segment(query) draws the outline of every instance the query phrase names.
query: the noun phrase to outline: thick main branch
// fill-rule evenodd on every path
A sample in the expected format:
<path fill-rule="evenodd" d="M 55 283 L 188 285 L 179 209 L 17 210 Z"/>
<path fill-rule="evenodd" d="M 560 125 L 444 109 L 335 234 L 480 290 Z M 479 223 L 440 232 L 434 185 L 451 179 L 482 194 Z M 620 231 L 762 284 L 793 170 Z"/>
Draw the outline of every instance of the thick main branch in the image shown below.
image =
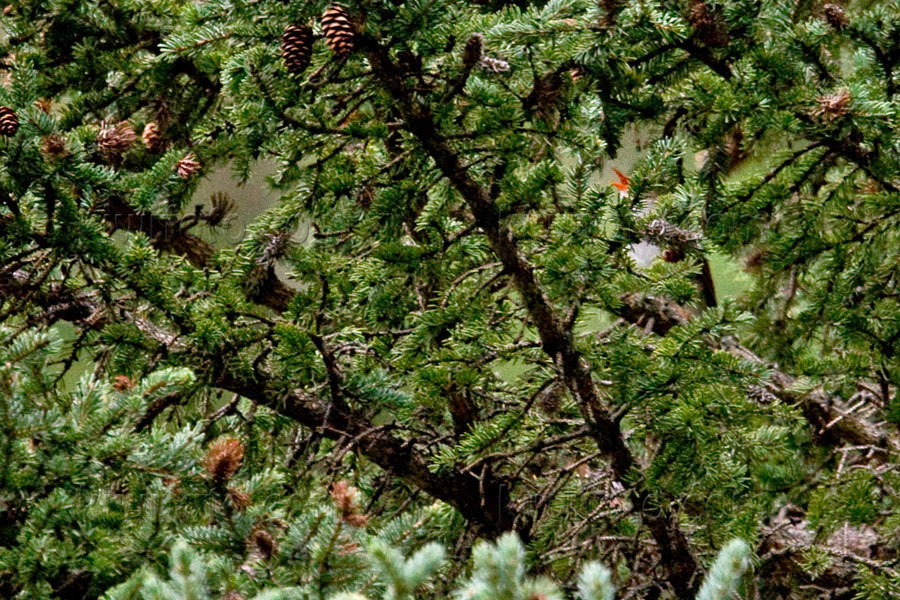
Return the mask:
<path fill-rule="evenodd" d="M 599 449 L 610 462 L 615 475 L 623 485 L 635 461 L 618 424 L 603 406 L 589 371 L 575 345 L 571 332 L 557 315 L 538 281 L 533 267 L 520 250 L 510 230 L 502 222 L 488 190 L 474 179 L 463 165 L 459 157 L 439 131 L 427 106 L 416 100 L 404 81 L 402 74 L 392 62 L 385 49 L 372 40 L 366 40 L 366 54 L 380 83 L 395 100 L 407 128 L 468 205 L 477 224 L 484 233 L 491 248 L 511 277 L 539 334 L 543 349 L 559 366 L 567 385 L 578 400 L 579 406 Z M 644 520 L 658 544 L 669 581 L 680 597 L 687 597 L 693 594 L 693 581 L 697 568 L 686 539 L 667 507 L 658 507 L 653 512 L 644 514 Z M 630 497 L 635 506 L 643 508 L 649 497 L 639 487 L 630 487 Z"/>
<path fill-rule="evenodd" d="M 298 391 L 282 391 L 238 376 L 224 368 L 215 382 L 217 386 L 268 407 L 308 427 L 317 429 L 328 439 L 350 441 L 373 463 L 433 497 L 443 501 L 455 508 L 485 536 L 494 537 L 507 530 L 517 529 L 525 535 L 529 529 L 510 504 L 510 487 L 502 478 L 486 473 L 480 478 L 459 469 L 449 469 L 434 473 L 428 467 L 428 461 L 417 448 L 417 441 L 401 439 L 392 434 L 389 427 L 377 427 L 363 414 L 348 407 L 342 403 L 323 403 Z"/>
<path fill-rule="evenodd" d="M 399 438 L 389 428 L 374 425 L 365 413 L 342 402 L 322 402 L 297 390 L 289 391 L 257 375 L 255 379 L 233 372 L 224 361 L 217 361 L 210 374 L 216 386 L 266 406 L 308 428 L 319 430 L 324 437 L 354 444 L 364 456 L 380 467 L 433 497 L 454 507 L 484 536 L 495 537 L 502 532 L 515 529 L 527 538 L 530 523 L 510 502 L 511 485 L 501 476 L 486 472 L 476 475 L 459 468 L 449 468 L 436 473 L 430 470 L 428 457 L 420 451 L 426 440 Z M 82 327 L 99 329 L 110 322 L 124 319 L 139 328 L 144 334 L 167 347 L 170 356 L 180 353 L 190 361 L 193 357 L 189 349 L 180 347 L 177 336 L 145 319 L 132 315 L 125 307 L 105 305 L 99 295 L 80 293 L 61 286 L 52 286 L 49 290 L 33 288 L 27 279 L 10 278 L 0 283 L 0 300 L 26 300 L 42 309 L 42 322 L 49 325 L 59 320 L 66 320 Z M 140 420 L 149 418 L 150 409 Z"/>

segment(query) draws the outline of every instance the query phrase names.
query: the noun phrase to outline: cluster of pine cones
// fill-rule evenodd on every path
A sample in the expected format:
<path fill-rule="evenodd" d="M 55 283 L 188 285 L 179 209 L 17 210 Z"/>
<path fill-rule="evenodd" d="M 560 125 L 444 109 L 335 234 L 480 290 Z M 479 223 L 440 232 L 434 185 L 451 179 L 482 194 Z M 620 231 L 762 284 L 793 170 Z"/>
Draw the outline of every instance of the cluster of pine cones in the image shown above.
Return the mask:
<path fill-rule="evenodd" d="M 115 157 L 128 151 L 137 139 L 137 134 L 129 121 L 122 121 L 114 124 L 104 121 L 97 137 L 97 145 L 100 151 L 107 157 Z M 160 152 L 166 147 L 158 123 L 150 122 L 145 125 L 140 138 L 149 152 L 156 153 Z M 203 168 L 194 153 L 190 152 L 174 164 L 174 169 L 177 175 L 184 179 L 189 179 Z M 0 132 L 2 129 L 2 110 L 0 110 Z"/>
<path fill-rule="evenodd" d="M 357 31 L 349 13 L 343 6 L 335 4 L 329 7 L 321 17 L 322 35 L 331 49 L 340 59 L 348 56 L 355 46 Z M 281 48 L 284 64 L 290 74 L 300 74 L 309 66 L 311 57 L 314 38 L 312 29 L 305 25 L 289 25 L 281 37 Z"/>

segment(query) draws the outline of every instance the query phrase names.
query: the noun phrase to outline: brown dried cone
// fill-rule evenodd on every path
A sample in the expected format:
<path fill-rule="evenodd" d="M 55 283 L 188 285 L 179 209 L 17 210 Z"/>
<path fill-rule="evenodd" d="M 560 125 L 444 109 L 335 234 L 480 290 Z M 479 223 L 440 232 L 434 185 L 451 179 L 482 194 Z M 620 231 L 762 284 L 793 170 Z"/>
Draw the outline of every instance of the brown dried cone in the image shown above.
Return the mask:
<path fill-rule="evenodd" d="M 196 157 L 193 153 L 188 153 L 185 157 L 178 161 L 175 166 L 175 171 L 181 178 L 186 179 L 190 178 L 200 170 L 201 166 L 199 162 L 197 162 Z"/>
<path fill-rule="evenodd" d="M 211 227 L 216 227 L 222 224 L 230 214 L 234 212 L 236 205 L 235 201 L 225 192 L 216 192 L 212 194 L 210 204 L 211 204 L 210 211 L 203 217 L 207 225 Z"/>
<path fill-rule="evenodd" d="M 0 106 L 0 135 L 11 137 L 17 132 L 19 125 L 19 120 L 13 109 L 5 106 Z"/>
<path fill-rule="evenodd" d="M 43 137 L 41 145 L 41 150 L 44 155 L 51 159 L 60 159 L 68 154 L 65 137 L 58 133 L 54 133 Z"/>
<path fill-rule="evenodd" d="M 849 24 L 849 18 L 843 8 L 839 4 L 828 3 L 830 4 L 825 4 L 823 8 L 825 19 L 831 27 L 838 31 L 840 31 Z"/>
<path fill-rule="evenodd" d="M 252 505 L 252 500 L 249 494 L 237 488 L 229 487 L 227 490 L 227 496 L 235 510 L 243 511 Z"/>
<path fill-rule="evenodd" d="M 115 390 L 119 392 L 124 392 L 132 390 L 135 386 L 135 382 L 129 377 L 125 375 L 118 375 L 114 377 L 112 385 Z"/>
<path fill-rule="evenodd" d="M 354 486 L 350 486 L 346 480 L 342 480 L 337 482 L 333 485 L 330 493 L 338 511 L 341 520 L 350 525 L 356 527 L 364 527 L 368 521 L 368 517 L 361 513 L 360 509 L 356 506 L 355 501 L 358 490 Z"/>
<path fill-rule="evenodd" d="M 722 47 L 728 44 L 729 38 L 726 25 L 721 15 L 714 12 L 704 0 L 693 0 L 690 6 L 688 20 L 695 29 L 697 33 L 699 40 L 706 45 L 712 47 Z"/>
<path fill-rule="evenodd" d="M 231 479 L 240 467 L 244 453 L 244 448 L 239 440 L 232 438 L 224 438 L 210 444 L 204 461 L 204 465 L 208 473 L 216 483 L 224 483 Z"/>
<path fill-rule="evenodd" d="M 824 121 L 830 121 L 845 116 L 849 113 L 852 97 L 849 89 L 843 88 L 836 93 L 824 95 L 817 99 L 817 107 L 812 111 L 812 115 L 820 118 Z"/>
<path fill-rule="evenodd" d="M 97 142 L 99 149 L 106 154 L 120 154 L 125 152 L 136 141 L 136 135 L 134 129 L 128 121 L 122 121 L 114 125 L 103 125 L 98 135 Z"/>
<path fill-rule="evenodd" d="M 34 101 L 34 106 L 43 112 L 49 114 L 52 107 L 52 103 L 50 99 L 46 98 L 40 98 Z"/>
<path fill-rule="evenodd" d="M 277 545 L 272 535 L 264 529 L 257 529 L 252 532 L 248 538 L 248 542 L 252 552 L 264 560 L 268 560 L 274 555 L 277 550 Z"/>
<path fill-rule="evenodd" d="M 148 122 L 144 128 L 141 136 L 144 144 L 148 151 L 153 152 L 158 152 L 162 147 L 163 143 L 161 134 L 158 125 L 154 122 Z"/>
<path fill-rule="evenodd" d="M 356 30 L 349 14 L 343 6 L 336 4 L 329 7 L 322 16 L 321 21 L 323 35 L 328 45 L 338 57 L 345 57 L 352 51 L 355 45 Z"/>
<path fill-rule="evenodd" d="M 288 72 L 292 74 L 300 74 L 309 66 L 312 52 L 313 36 L 312 30 L 307 26 L 289 25 L 285 30 L 281 37 L 281 47 L 283 62 Z"/>

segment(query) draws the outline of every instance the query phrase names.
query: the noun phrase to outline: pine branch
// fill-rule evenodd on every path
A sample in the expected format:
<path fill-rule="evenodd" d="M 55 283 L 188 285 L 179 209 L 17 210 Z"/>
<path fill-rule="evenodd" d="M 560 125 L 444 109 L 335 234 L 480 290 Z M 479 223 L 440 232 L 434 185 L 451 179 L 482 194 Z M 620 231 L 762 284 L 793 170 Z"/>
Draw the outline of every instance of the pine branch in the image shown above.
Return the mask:
<path fill-rule="evenodd" d="M 429 468 L 429 459 L 416 449 L 428 445 L 425 440 L 399 438 L 391 434 L 390 428 L 375 426 L 363 411 L 351 409 L 344 403 L 323 403 L 296 390 L 289 391 L 279 388 L 271 381 L 252 379 L 248 375 L 235 373 L 221 360 L 210 375 L 216 386 L 239 395 L 271 409 L 334 440 L 352 439 L 363 454 L 379 467 L 455 508 L 485 536 L 495 537 L 506 531 L 517 530 L 524 536 L 528 537 L 530 522 L 510 504 L 511 483 L 501 476 L 485 473 L 478 477 L 458 467 L 434 474 Z M 84 327 L 100 329 L 108 323 L 124 318 L 160 344 L 165 345 L 170 357 L 182 353 L 190 361 L 190 348 L 184 347 L 175 335 L 120 308 L 113 313 L 95 298 L 58 287 L 51 291 L 32 294 L 31 302 L 53 315 L 54 321 L 67 320 Z M 30 293 L 28 287 L 7 284 L 0 286 L 4 298 Z M 140 426 L 154 418 L 168 406 L 153 404 L 139 421 Z"/>
<path fill-rule="evenodd" d="M 153 246 L 160 250 L 172 252 L 184 257 L 195 267 L 205 267 L 216 252 L 216 248 L 212 244 L 189 232 L 178 219 L 163 219 L 152 214 L 139 212 L 119 198 L 112 198 L 108 203 L 103 217 L 115 229 L 144 233 L 150 239 Z M 266 306 L 279 313 L 284 311 L 296 293 L 292 288 L 279 279 L 274 269 L 266 269 L 262 280 L 253 290 L 250 299 Z"/>
<path fill-rule="evenodd" d="M 580 354 L 575 347 L 571 332 L 566 329 L 537 280 L 533 267 L 519 249 L 511 232 L 501 221 L 490 193 L 473 179 L 461 160 L 438 130 L 428 108 L 417 101 L 404 81 L 403 76 L 377 41 L 367 37 L 364 43 L 365 52 L 381 84 L 397 103 L 407 128 L 469 206 L 476 223 L 484 232 L 490 246 L 512 279 L 539 334 L 543 349 L 560 367 L 567 385 L 578 400 L 579 408 L 590 427 L 597 446 L 610 462 L 617 479 L 624 485 L 635 462 L 617 423 L 603 407 L 589 372 Z M 669 510 L 661 507 L 657 512 L 642 515 L 660 549 L 669 581 L 680 596 L 688 596 L 695 590 L 693 581 L 697 568 L 686 539 Z M 643 507 L 649 498 L 645 492 L 629 485 L 633 505 Z"/>
<path fill-rule="evenodd" d="M 331 403 L 323 403 L 298 391 L 280 391 L 269 386 L 267 382 L 251 381 L 223 367 L 215 376 L 216 385 L 268 407 L 306 426 L 320 431 L 327 438 L 337 440 L 348 438 L 356 440 L 357 447 L 370 460 L 386 471 L 403 479 L 433 497 L 443 501 L 457 509 L 467 520 L 476 525 L 482 536 L 495 537 L 505 531 L 517 530 L 527 536 L 529 524 L 509 503 L 511 485 L 502 478 L 488 474 L 480 478 L 456 468 L 433 474 L 429 468 L 429 461 L 415 449 L 425 442 L 416 439 L 404 440 L 391 434 L 389 428 L 377 427 L 361 412 Z"/>
<path fill-rule="evenodd" d="M 771 375 L 766 384 L 768 391 L 789 403 L 798 403 L 817 438 L 828 444 L 846 444 L 890 449 L 893 452 L 900 452 L 900 440 L 877 424 L 865 421 L 847 413 L 845 404 L 837 399 L 830 397 L 820 388 L 804 394 L 793 390 L 797 382 L 795 377 L 776 369 L 770 369 Z M 619 316 L 629 322 L 646 328 L 663 337 L 674 327 L 686 324 L 690 319 L 690 313 L 678 304 L 666 299 L 629 295 L 624 297 Z M 748 349 L 738 344 L 731 344 L 722 348 L 740 358 L 756 364 L 764 364 L 763 360 Z"/>

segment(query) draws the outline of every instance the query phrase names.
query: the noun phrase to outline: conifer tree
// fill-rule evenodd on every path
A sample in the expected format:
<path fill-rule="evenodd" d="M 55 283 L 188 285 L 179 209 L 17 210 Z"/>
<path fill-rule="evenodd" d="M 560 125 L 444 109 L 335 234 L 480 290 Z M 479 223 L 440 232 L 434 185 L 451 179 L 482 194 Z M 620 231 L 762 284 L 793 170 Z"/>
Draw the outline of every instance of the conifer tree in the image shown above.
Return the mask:
<path fill-rule="evenodd" d="M 591 598 L 900 598 L 897 549 L 900 299 L 900 150 L 896 142 L 900 8 L 899 1 L 601 0 L 279 2 L 274 0 L 33 0 L 13 2 L 2 11 L 0 102 L 0 597 L 21 599 L 228 598 Z M 273 206 L 238 206 L 223 192 L 201 198 L 200 184 L 223 174 L 245 185 L 260 169 L 273 172 L 258 193 L 275 195 Z M 236 209 L 254 216 L 240 231 L 228 226 Z"/>

